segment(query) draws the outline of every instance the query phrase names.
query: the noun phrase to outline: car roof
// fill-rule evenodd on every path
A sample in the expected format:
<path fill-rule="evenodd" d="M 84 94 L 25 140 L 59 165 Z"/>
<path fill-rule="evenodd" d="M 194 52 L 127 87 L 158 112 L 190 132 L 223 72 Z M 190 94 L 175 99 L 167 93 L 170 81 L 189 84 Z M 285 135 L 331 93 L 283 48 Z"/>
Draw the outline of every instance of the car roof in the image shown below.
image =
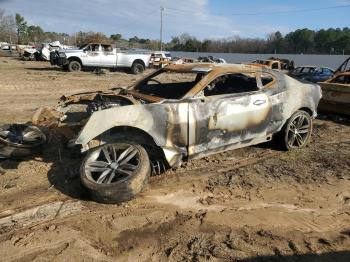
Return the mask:
<path fill-rule="evenodd" d="M 320 66 L 308 65 L 304 65 L 306 66 L 298 66 L 295 68 L 317 68 L 328 69 L 332 71 L 334 71 L 332 68 Z"/>

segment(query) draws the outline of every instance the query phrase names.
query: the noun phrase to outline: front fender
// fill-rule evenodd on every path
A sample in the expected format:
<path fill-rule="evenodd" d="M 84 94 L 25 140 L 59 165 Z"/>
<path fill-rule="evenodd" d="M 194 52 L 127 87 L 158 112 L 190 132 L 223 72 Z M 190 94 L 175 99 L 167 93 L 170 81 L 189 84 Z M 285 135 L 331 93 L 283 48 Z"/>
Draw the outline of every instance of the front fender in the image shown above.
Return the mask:
<path fill-rule="evenodd" d="M 165 155 L 170 155 L 168 152 L 172 151 L 178 153 L 184 154 L 188 140 L 188 131 L 187 127 L 188 115 L 188 103 L 181 103 L 179 104 L 159 104 L 135 105 L 116 107 L 95 112 L 92 115 L 81 131 L 74 144 L 80 144 L 85 148 L 88 143 L 95 138 L 109 130 L 115 127 L 122 126 L 127 126 L 137 128 L 145 132 L 151 136 L 156 144 L 164 150 L 166 149 Z"/>
<path fill-rule="evenodd" d="M 78 137 L 74 143 L 84 145 L 101 134 L 109 130 L 114 127 L 119 126 L 130 126 L 138 128 L 148 133 L 153 133 L 157 130 L 154 130 L 154 121 L 152 113 L 144 109 L 144 106 L 140 105 L 133 105 L 131 106 L 117 107 L 99 111 L 94 112 L 86 124 L 81 131 Z M 157 140 L 161 140 L 158 133 L 157 135 L 158 139 Z M 157 142 L 161 144 L 161 141 Z"/>

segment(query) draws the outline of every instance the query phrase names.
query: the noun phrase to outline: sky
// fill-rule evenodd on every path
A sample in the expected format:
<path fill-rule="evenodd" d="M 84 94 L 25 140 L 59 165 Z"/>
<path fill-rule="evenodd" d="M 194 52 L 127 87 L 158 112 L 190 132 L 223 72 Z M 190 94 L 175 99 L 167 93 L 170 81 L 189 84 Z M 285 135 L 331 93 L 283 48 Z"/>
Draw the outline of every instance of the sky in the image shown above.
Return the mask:
<path fill-rule="evenodd" d="M 183 33 L 187 33 L 201 40 L 227 38 L 235 36 L 254 38 L 259 37 L 266 37 L 269 33 L 279 31 L 285 34 L 300 28 L 308 28 L 316 30 L 332 27 L 350 27 L 350 0 L 225 0 L 91 0 L 0 0 L 0 8 L 5 10 L 7 14 L 21 13 L 30 25 L 39 25 L 46 31 L 65 32 L 69 34 L 80 31 L 91 31 L 102 32 L 108 35 L 119 33 L 125 38 L 136 36 L 141 38 L 160 39 L 160 6 L 164 7 L 163 39 L 168 42 L 172 36 L 177 36 Z M 328 7 L 349 5 L 341 8 L 322 9 Z M 309 9 L 320 9 L 312 11 Z"/>

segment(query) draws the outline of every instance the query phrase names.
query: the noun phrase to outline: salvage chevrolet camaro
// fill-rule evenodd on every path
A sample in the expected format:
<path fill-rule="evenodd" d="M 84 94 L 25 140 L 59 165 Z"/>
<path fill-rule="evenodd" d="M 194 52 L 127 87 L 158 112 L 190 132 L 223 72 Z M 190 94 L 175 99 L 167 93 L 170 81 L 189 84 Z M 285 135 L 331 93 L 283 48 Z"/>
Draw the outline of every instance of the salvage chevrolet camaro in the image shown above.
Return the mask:
<path fill-rule="evenodd" d="M 105 92 L 95 92 L 78 94 L 62 98 L 56 108 L 40 108 L 33 118 L 33 123 L 39 126 L 48 126 L 57 130 L 73 145 L 79 146 L 86 154 L 81 166 L 80 174 L 83 185 L 90 191 L 92 198 L 100 202 L 115 203 L 131 199 L 141 191 L 152 171 L 157 172 L 166 167 L 178 167 L 183 161 L 206 156 L 210 154 L 257 144 L 275 139 L 287 150 L 301 148 L 308 143 L 312 130 L 312 118 L 316 116 L 316 109 L 321 97 L 321 91 L 318 85 L 310 83 L 302 83 L 282 73 L 270 69 L 246 65 L 200 64 L 170 65 L 152 73 L 128 88 L 118 88 Z"/>

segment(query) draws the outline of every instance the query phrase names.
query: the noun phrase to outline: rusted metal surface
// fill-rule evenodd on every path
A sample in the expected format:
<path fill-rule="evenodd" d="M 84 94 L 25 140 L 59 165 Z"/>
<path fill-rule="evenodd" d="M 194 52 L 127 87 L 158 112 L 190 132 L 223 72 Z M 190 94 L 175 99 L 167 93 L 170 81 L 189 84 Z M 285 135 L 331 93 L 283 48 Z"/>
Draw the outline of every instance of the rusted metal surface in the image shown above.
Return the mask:
<path fill-rule="evenodd" d="M 343 114 L 350 115 L 350 72 L 346 72 L 344 73 L 337 73 L 336 76 L 324 82 L 319 83 L 322 89 L 323 96 L 320 102 L 319 106 L 319 110 L 328 113 L 338 113 Z"/>
<path fill-rule="evenodd" d="M 221 65 L 200 63 L 196 64 L 170 65 L 151 74 L 127 89 L 117 89 L 106 92 L 85 93 L 63 98 L 52 114 L 58 126 L 74 125 L 78 126 L 74 143 L 81 146 L 83 151 L 112 140 L 122 135 L 128 139 L 135 139 L 141 143 L 147 144 L 158 147 L 169 166 L 178 166 L 182 160 L 200 157 L 232 148 L 242 147 L 259 143 L 270 140 L 273 134 L 281 130 L 284 124 L 296 110 L 303 108 L 315 116 L 318 103 L 321 96 L 320 87 L 314 84 L 305 84 L 273 70 L 246 65 Z M 195 73 L 200 77 L 194 81 L 188 91 L 178 99 L 159 97 L 153 94 L 143 94 L 137 87 L 157 75 L 175 72 L 180 74 Z M 247 87 L 238 85 L 242 91 L 225 91 L 219 94 L 215 93 L 218 83 L 222 84 L 228 81 L 230 74 L 248 82 Z M 68 119 L 74 117 L 69 115 L 70 108 L 82 103 L 88 107 L 87 113 L 81 115 L 81 120 L 70 123 Z M 36 117 L 36 121 L 40 124 L 40 113 Z M 106 101 L 112 101 L 109 105 Z"/>

